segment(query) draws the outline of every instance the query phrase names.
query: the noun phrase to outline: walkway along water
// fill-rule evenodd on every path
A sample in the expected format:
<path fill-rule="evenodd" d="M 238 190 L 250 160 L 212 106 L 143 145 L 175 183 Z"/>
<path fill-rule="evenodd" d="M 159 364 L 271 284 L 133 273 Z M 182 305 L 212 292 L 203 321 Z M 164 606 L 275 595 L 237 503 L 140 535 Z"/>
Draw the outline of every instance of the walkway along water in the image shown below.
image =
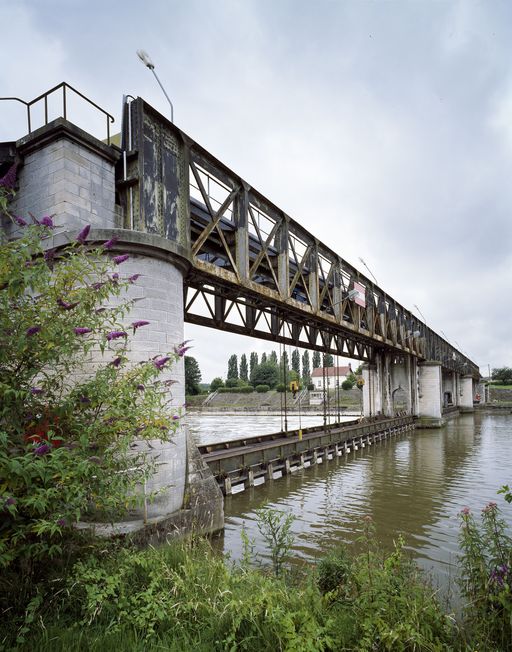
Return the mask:
<path fill-rule="evenodd" d="M 357 419 L 341 424 L 314 427 L 213 444 L 199 446 L 199 451 L 226 495 L 230 495 L 235 487 L 242 490 L 267 479 L 272 480 L 333 458 L 350 453 L 414 429 L 414 418 L 409 415 L 392 418 L 380 417 L 361 421 Z"/>

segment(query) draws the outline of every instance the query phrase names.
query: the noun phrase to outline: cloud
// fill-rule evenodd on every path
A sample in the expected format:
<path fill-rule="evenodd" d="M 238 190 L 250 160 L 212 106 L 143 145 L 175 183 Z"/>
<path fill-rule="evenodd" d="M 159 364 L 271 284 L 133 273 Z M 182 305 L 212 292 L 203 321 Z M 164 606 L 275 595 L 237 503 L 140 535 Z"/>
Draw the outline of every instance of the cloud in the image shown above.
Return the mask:
<path fill-rule="evenodd" d="M 176 123 L 202 145 L 349 262 L 356 264 L 362 255 L 383 288 L 409 309 L 416 303 L 435 329 L 441 329 L 482 363 L 500 366 L 512 363 L 512 350 L 505 326 L 510 321 L 507 297 L 511 287 L 512 191 L 509 176 L 512 160 L 512 80 L 509 70 L 509 45 L 512 35 L 512 7 L 508 2 L 390 3 L 279 1 L 191 0 L 187 2 L 155 0 L 144 5 L 128 0 L 115 10 L 109 3 L 54 0 L 0 4 L 0 18 L 15 29 L 4 31 L 3 51 L 12 52 L 0 71 L 1 92 L 30 98 L 65 78 L 110 112 L 118 114 L 123 93 L 141 96 L 168 116 L 168 105 L 151 73 L 136 60 L 135 49 L 146 48 L 157 65 L 157 72 L 174 102 Z M 194 352 L 207 379 L 223 373 L 230 353 L 270 349 L 270 343 L 247 340 L 217 332 L 215 351 L 209 344 L 211 335 L 197 328 Z M 0 139 L 12 139 L 14 120 L 0 120 Z M 92 129 L 92 117 L 79 110 L 80 126 Z"/>

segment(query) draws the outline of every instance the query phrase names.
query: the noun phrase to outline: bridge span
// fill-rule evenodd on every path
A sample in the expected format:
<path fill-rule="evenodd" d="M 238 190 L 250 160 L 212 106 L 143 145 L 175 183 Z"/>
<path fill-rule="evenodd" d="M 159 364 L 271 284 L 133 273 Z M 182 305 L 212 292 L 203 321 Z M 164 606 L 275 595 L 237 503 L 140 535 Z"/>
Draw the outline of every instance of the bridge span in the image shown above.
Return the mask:
<path fill-rule="evenodd" d="M 364 363 L 363 409 L 365 417 L 395 418 L 395 398 L 400 395 L 408 418 L 415 417 L 421 425 L 441 426 L 445 409 L 472 410 L 479 374 L 478 366 L 367 277 L 140 98 L 124 97 L 120 146 L 112 145 L 108 124 L 114 118 L 65 82 L 29 102 L 8 97 L 27 106 L 28 122 L 27 135 L 16 141 L 0 143 L 0 177 L 15 162 L 18 166 L 17 194 L 10 209 L 17 214 L 52 215 L 56 230 L 46 243 L 49 248 L 67 245 L 86 224 L 92 226 L 89 236 L 95 242 L 117 238 L 116 250 L 130 254 L 121 271 L 139 278 L 130 291 L 136 301 L 129 319 L 145 319 L 151 323 L 134 336 L 130 354 L 135 361 L 162 354 L 184 339 L 185 322 L 360 360 Z M 149 507 L 147 518 L 165 518 L 186 505 L 186 484 L 192 476 L 206 482 L 197 466 L 190 470 L 184 428 L 171 444 L 150 451 L 159 461 L 159 470 L 148 489 L 165 489 Z M 70 121 L 69 99 L 73 94 L 107 118 L 107 138 L 102 142 Z M 179 382 L 173 386 L 174 405 L 184 406 L 184 372 L 182 363 L 172 373 Z M 17 226 L 5 219 L 1 223 L 7 237 L 17 237 Z M 62 109 L 55 119 L 49 120 L 49 108 L 60 95 Z M 39 104 L 44 120 L 35 131 L 31 112 Z"/>

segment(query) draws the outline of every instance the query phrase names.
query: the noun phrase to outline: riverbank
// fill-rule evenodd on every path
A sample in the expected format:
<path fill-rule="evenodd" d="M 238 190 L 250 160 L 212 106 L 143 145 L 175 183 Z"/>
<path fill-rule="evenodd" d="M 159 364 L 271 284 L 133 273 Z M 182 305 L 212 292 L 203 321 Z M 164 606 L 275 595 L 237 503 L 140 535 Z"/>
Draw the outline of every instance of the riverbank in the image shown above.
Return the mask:
<path fill-rule="evenodd" d="M 283 533 L 284 517 L 278 515 L 275 522 L 281 555 L 279 568 L 257 569 L 247 541 L 245 560 L 234 566 L 214 553 L 203 540 L 141 551 L 124 549 L 105 551 L 75 565 L 68 577 L 59 579 L 52 593 L 43 594 L 31 616 L 38 615 L 27 626 L 25 643 L 18 648 L 29 652 L 108 651 L 124 652 L 162 650 L 185 652 L 249 651 L 284 650 L 302 652 L 385 649 L 390 650 L 464 650 L 460 632 L 448 614 L 444 614 L 435 597 L 435 592 L 407 559 L 400 541 L 392 554 L 382 555 L 372 536 L 370 522 L 365 525 L 366 552 L 355 556 L 343 548 L 334 551 L 314 567 L 292 575 L 286 561 L 286 546 L 279 534 Z"/>
<path fill-rule="evenodd" d="M 186 397 L 186 406 L 188 411 L 221 411 L 230 410 L 243 412 L 251 410 L 264 413 L 273 412 L 280 413 L 285 411 L 308 413 L 323 413 L 323 405 L 310 405 L 309 392 L 305 392 L 294 398 L 290 392 L 284 393 L 273 390 L 263 393 L 254 392 L 250 393 L 224 392 Z M 342 412 L 346 410 L 360 413 L 362 408 L 362 395 L 360 389 L 341 390 L 338 401 L 336 396 L 332 395 L 329 399 L 326 411 L 335 413 L 338 409 Z"/>

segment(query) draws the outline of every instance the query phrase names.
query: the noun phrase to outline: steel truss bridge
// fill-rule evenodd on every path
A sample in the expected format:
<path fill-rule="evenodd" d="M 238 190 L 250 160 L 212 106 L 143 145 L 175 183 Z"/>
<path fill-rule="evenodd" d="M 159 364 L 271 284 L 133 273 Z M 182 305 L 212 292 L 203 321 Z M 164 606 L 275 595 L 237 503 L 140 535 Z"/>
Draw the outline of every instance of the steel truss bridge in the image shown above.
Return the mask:
<path fill-rule="evenodd" d="M 127 222 L 124 227 L 165 236 L 173 245 L 177 258 L 185 264 L 185 321 L 191 323 L 369 362 L 373 361 L 376 353 L 389 352 L 397 360 L 409 355 L 421 360 L 438 360 L 444 368 L 479 379 L 478 366 L 435 332 L 376 284 L 312 234 L 140 98 L 129 98 L 124 104 L 122 148 L 125 153 L 117 168 L 117 191 Z M 364 301 L 353 299 L 364 294 Z"/>

